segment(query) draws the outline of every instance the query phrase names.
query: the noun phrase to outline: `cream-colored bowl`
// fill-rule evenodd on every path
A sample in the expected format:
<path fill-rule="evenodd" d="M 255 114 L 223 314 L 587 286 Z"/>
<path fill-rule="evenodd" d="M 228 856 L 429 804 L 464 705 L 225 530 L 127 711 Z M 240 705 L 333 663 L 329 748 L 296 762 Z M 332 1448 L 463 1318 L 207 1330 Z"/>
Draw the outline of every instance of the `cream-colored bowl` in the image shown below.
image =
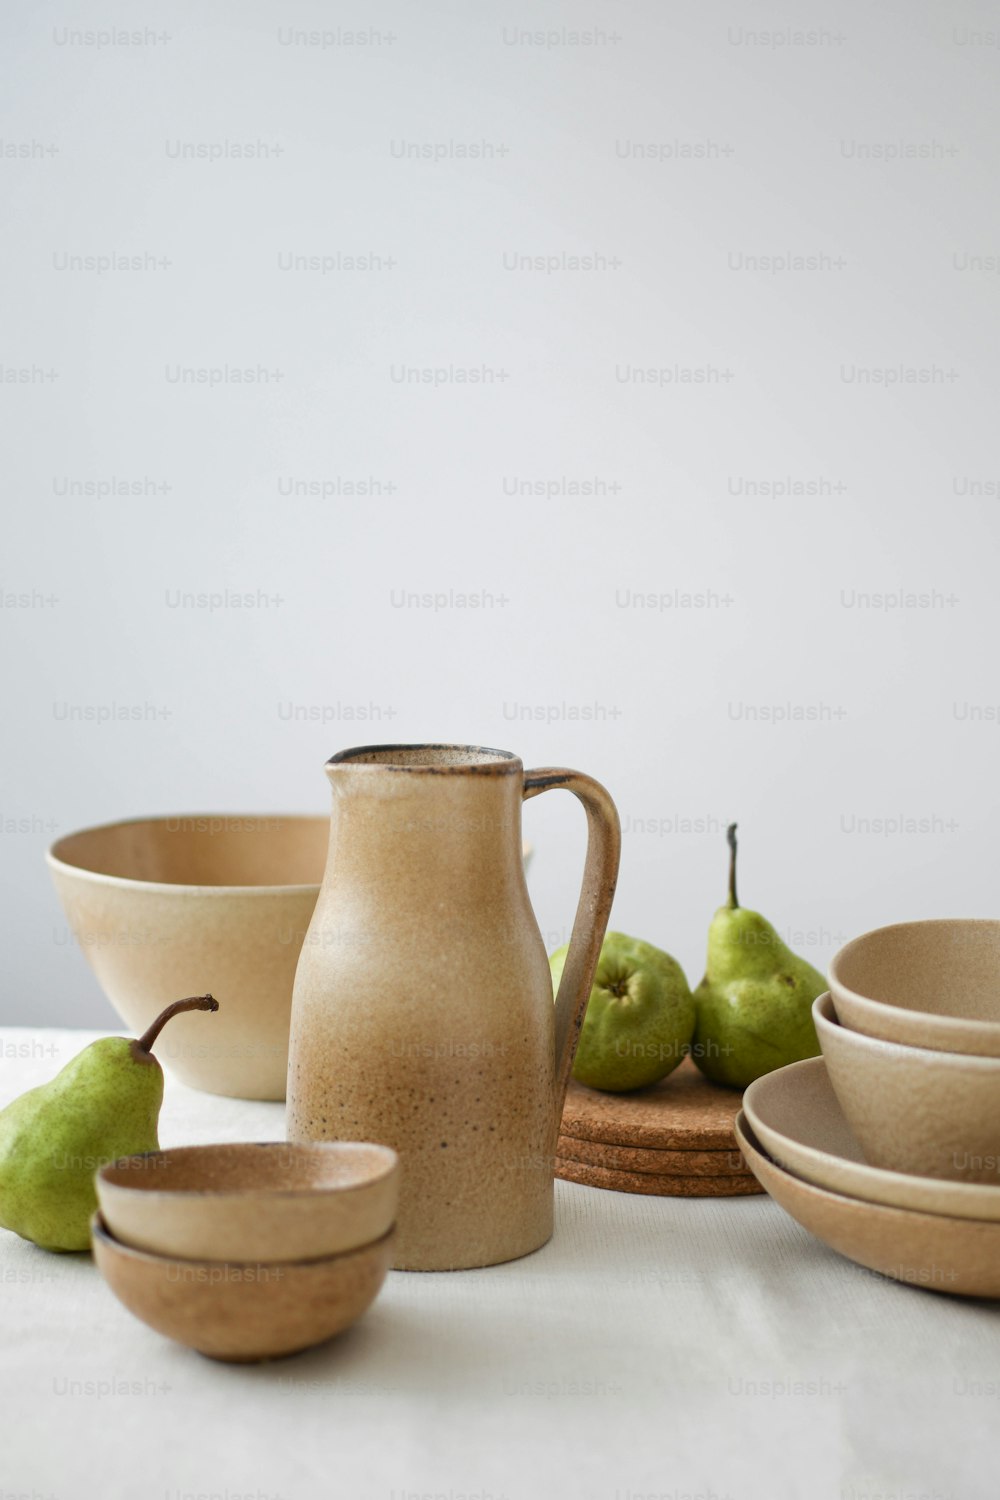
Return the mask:
<path fill-rule="evenodd" d="M 48 863 L 71 929 L 106 994 L 127 1027 L 138 1036 L 171 1000 L 211 992 L 220 1004 L 217 1015 L 185 1014 L 170 1021 L 153 1049 L 163 1064 L 185 1084 L 217 1094 L 276 1101 L 285 1098 L 291 999 L 296 964 L 315 905 L 325 865 L 329 825 L 327 816 L 245 815 L 218 814 L 152 818 L 99 826 L 60 838 L 49 851 Z"/>
<path fill-rule="evenodd" d="M 870 1165 L 954 1181 L 1000 1183 L 1000 1060 L 903 1046 L 866 1036 L 839 1024 L 830 992 L 815 1000 L 813 1015 L 829 1078 L 849 1124 Z"/>
<path fill-rule="evenodd" d="M 299 1144 L 275 1142 L 193 1146 L 127 1157 L 100 1168 L 96 1181 L 98 1202 L 107 1228 L 122 1243 L 160 1255 L 207 1261 L 304 1261 L 344 1253 L 381 1238 L 395 1223 L 399 1193 L 399 1159 L 391 1147 L 351 1142 Z"/>
<path fill-rule="evenodd" d="M 154 1047 L 158 1059 L 183 1083 L 212 1093 L 252 1099 L 285 1099 L 292 988 L 297 964 L 324 876 L 330 825 L 328 815 L 206 814 L 142 819 L 97 826 L 61 838 L 48 850 L 47 861 L 71 930 L 104 991 L 126 1026 L 138 1036 L 173 999 L 208 992 L 220 1002 L 214 1016 L 184 1014 L 170 1021 Z M 324 940 L 364 945 L 366 932 L 345 927 L 323 935 Z"/>
<path fill-rule="evenodd" d="M 829 967 L 829 980 L 840 1021 L 845 1027 L 886 1041 L 969 1055 L 1000 1057 L 1000 921 L 984 919 L 942 919 L 905 923 L 876 929 L 848 943 L 835 956 Z"/>
<path fill-rule="evenodd" d="M 829 1081 L 825 1058 L 819 1057 L 788 1065 L 757 1079 L 743 1094 L 743 1111 L 757 1139 L 777 1165 L 812 1184 L 829 1191 L 883 1205 L 973 1220 L 1000 1222 L 1000 1177 L 988 1183 L 943 1180 L 884 1169 L 867 1164 Z"/>
<path fill-rule="evenodd" d="M 753 1174 L 775 1201 L 799 1224 L 839 1254 L 886 1277 L 926 1289 L 973 1297 L 1000 1298 L 1000 1225 L 880 1205 L 830 1192 L 805 1182 L 780 1167 L 760 1148 L 742 1110 L 734 1124 L 737 1142 Z"/>
<path fill-rule="evenodd" d="M 371 1306 L 383 1284 L 391 1262 L 392 1234 L 349 1253 L 310 1261 L 265 1264 L 183 1260 L 152 1254 L 121 1244 L 96 1213 L 91 1223 L 93 1253 L 98 1270 L 112 1291 L 128 1310 L 155 1330 L 209 1357 L 230 1362 L 253 1362 L 285 1356 L 327 1341 L 350 1326 Z"/>

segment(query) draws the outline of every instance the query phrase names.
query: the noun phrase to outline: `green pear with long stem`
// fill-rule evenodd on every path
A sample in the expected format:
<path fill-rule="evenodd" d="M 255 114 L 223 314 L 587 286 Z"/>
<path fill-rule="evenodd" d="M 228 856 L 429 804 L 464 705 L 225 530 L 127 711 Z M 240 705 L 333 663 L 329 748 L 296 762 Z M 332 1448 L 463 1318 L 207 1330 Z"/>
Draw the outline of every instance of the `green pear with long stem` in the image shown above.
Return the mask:
<path fill-rule="evenodd" d="M 216 1011 L 219 1003 L 210 995 L 181 999 L 168 1006 L 137 1041 L 116 1035 L 97 1040 L 76 1056 L 49 1082 L 26 1092 L 0 1111 L 0 1225 L 49 1250 L 84 1251 L 90 1246 L 89 1221 L 97 1206 L 94 1177 L 99 1167 L 120 1157 L 159 1149 L 158 1121 L 164 1088 L 163 1071 L 151 1049 L 163 1026 L 178 1013 L 194 1010 Z"/>
<path fill-rule="evenodd" d="M 829 987 L 823 976 L 805 960 L 792 953 L 766 918 L 739 905 L 736 884 L 736 824 L 726 830 L 730 851 L 729 892 L 726 904 L 717 910 L 709 929 L 706 972 L 694 995 L 698 1012 L 692 1053 L 699 1068 L 711 1081 L 742 1088 L 762 1075 L 793 1062 L 818 1055 L 820 1050 L 811 1012 L 812 1002 Z"/>

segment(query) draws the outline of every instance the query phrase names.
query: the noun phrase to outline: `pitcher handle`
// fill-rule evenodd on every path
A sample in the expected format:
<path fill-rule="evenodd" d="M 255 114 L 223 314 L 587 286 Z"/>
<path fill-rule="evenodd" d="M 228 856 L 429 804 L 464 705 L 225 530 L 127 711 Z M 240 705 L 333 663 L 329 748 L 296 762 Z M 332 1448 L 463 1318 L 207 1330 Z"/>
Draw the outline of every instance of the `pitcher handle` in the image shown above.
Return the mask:
<path fill-rule="evenodd" d="M 555 1002 L 555 1126 L 558 1131 L 576 1047 L 587 1006 L 612 905 L 619 865 L 621 837 L 618 813 L 611 796 L 601 784 L 585 774 L 562 768 L 543 768 L 524 772 L 524 800 L 554 788 L 570 790 L 584 805 L 588 822 L 588 843 L 582 887 L 565 964 Z"/>

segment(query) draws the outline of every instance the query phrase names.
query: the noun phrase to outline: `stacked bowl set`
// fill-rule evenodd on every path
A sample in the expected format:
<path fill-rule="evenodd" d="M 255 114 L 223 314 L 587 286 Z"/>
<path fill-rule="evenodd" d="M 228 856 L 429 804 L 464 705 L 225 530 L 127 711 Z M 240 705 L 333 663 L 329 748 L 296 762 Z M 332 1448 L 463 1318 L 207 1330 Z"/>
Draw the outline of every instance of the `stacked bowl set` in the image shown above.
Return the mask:
<path fill-rule="evenodd" d="M 995 1297 L 1000 1288 L 1000 921 L 927 920 L 882 928 L 848 943 L 830 963 L 830 992 L 814 1002 L 814 1018 L 823 1055 L 765 1075 L 747 1088 L 737 1126 L 741 1147 L 760 1183 L 793 1217 L 835 1249 L 866 1267 L 898 1280 L 960 1294 Z"/>

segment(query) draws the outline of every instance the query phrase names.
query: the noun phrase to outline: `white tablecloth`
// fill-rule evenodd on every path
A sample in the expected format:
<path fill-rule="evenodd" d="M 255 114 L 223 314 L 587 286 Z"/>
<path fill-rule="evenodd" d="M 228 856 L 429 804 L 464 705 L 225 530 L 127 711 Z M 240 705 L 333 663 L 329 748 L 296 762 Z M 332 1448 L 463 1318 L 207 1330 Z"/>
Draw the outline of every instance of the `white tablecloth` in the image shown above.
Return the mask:
<path fill-rule="evenodd" d="M 0 1495 L 72 1500 L 125 1497 L 308 1500 L 345 1496 L 355 1500 L 641 1500 L 778 1500 L 832 1496 L 844 1500 L 974 1500 L 999 1494 L 1000 1307 L 897 1286 L 834 1256 L 765 1197 L 705 1202 L 636 1197 L 558 1183 L 556 1235 L 546 1249 L 517 1263 L 451 1275 L 393 1273 L 370 1315 L 338 1341 L 290 1360 L 254 1367 L 226 1367 L 168 1342 L 133 1318 L 107 1291 L 88 1256 L 54 1256 L 0 1230 Z M 162 1144 L 282 1137 L 284 1106 L 219 1099 L 168 1082 L 160 1129 Z M 95 1034 L 0 1029 L 0 1105 L 51 1075 Z"/>

